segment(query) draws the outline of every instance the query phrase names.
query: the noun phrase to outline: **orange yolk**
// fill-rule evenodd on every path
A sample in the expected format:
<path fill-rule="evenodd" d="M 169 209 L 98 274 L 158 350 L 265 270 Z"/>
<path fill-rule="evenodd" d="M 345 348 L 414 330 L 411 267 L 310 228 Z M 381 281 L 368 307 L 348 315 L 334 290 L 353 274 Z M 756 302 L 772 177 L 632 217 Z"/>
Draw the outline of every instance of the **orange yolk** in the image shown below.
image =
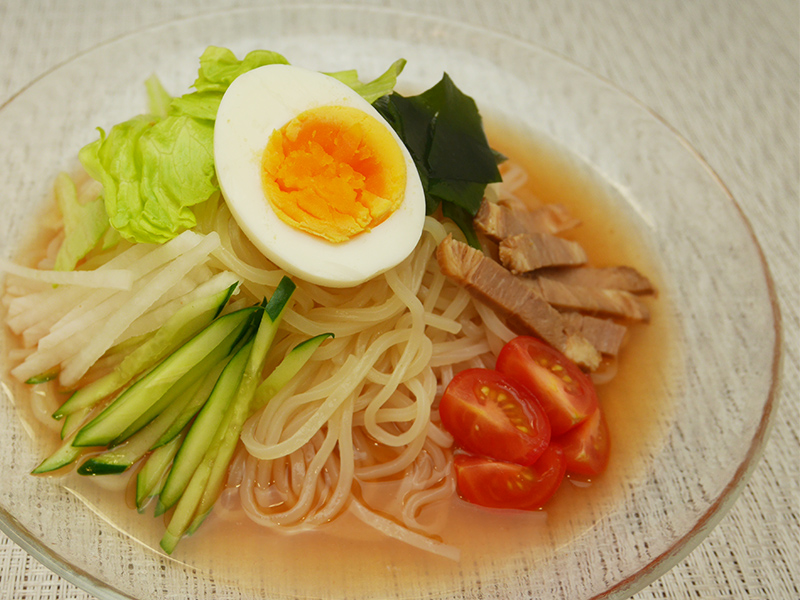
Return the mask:
<path fill-rule="evenodd" d="M 322 106 L 301 113 L 271 135 L 262 157 L 262 184 L 270 205 L 279 218 L 291 226 L 332 242 L 343 242 L 378 225 L 400 206 L 406 186 L 406 165 L 398 144 L 385 125 L 359 109 L 341 106 Z"/>

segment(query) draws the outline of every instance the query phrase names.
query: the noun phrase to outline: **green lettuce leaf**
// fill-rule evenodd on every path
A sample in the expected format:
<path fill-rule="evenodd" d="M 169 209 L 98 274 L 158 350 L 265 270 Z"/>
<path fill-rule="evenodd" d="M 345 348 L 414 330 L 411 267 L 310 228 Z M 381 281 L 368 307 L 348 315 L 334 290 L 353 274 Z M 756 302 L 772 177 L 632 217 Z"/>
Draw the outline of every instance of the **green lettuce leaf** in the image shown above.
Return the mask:
<path fill-rule="evenodd" d="M 159 79 L 154 75 L 145 80 L 145 85 L 148 97 L 148 103 L 149 113 L 155 116 L 162 118 L 167 116 L 169 108 L 172 98 L 163 86 Z"/>
<path fill-rule="evenodd" d="M 55 186 L 55 198 L 63 217 L 65 237 L 55 259 L 54 270 L 73 271 L 79 260 L 86 256 L 98 243 L 110 229 L 108 219 L 102 198 L 98 198 L 85 204 L 79 203 L 75 184 L 68 174 L 62 172 L 57 176 Z"/>
<path fill-rule="evenodd" d="M 171 239 L 184 230 L 195 226 L 196 220 L 190 207 L 206 200 L 218 189 L 213 163 L 213 122 L 182 115 L 172 116 L 159 120 L 149 115 L 142 115 L 112 127 L 107 137 L 101 129 L 100 139 L 82 148 L 79 157 L 88 174 L 102 183 L 106 211 L 111 225 L 126 239 L 136 242 L 162 243 Z"/>
<path fill-rule="evenodd" d="M 397 78 L 404 68 L 406 63 L 406 59 L 398 59 L 381 75 L 373 81 L 366 83 L 360 81 L 356 70 L 350 70 L 328 73 L 328 75 L 346 84 L 370 103 L 387 94 L 392 92 L 397 82 Z"/>
<path fill-rule="evenodd" d="M 260 50 L 250 51 L 243 60 L 238 60 L 232 51 L 223 47 L 209 46 L 200 57 L 200 65 L 198 77 L 193 85 L 197 92 L 219 92 L 224 93 L 236 77 L 253 69 L 271 64 L 289 64 L 286 58 L 275 52 Z"/>

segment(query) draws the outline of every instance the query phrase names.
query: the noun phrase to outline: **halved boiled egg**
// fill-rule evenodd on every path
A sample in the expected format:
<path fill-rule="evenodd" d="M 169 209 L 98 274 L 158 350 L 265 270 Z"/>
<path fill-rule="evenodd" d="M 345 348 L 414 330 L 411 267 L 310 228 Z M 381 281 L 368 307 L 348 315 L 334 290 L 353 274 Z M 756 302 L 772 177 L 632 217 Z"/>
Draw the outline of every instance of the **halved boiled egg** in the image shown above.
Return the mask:
<path fill-rule="evenodd" d="M 330 76 L 289 65 L 268 65 L 237 76 L 224 95 L 217 113 L 214 135 L 215 166 L 222 193 L 236 221 L 253 244 L 271 260 L 291 275 L 317 284 L 342 288 L 359 284 L 397 265 L 410 254 L 420 238 L 425 216 L 424 192 L 414 163 L 402 141 L 376 110 L 351 88 Z"/>

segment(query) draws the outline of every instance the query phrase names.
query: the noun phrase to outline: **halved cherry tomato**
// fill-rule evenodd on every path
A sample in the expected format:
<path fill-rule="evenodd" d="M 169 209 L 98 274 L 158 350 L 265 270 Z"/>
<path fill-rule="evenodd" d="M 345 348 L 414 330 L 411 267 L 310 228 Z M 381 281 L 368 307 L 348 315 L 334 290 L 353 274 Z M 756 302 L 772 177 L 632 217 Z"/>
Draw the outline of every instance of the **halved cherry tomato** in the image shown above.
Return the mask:
<path fill-rule="evenodd" d="M 453 435 L 458 446 L 470 452 L 495 459 L 526 465 L 533 464 L 549 444 L 551 432 L 547 417 L 531 391 L 494 370 L 475 368 L 459 372 L 448 385 L 440 402 L 439 410 L 443 426 Z"/>
<path fill-rule="evenodd" d="M 553 436 L 560 435 L 587 419 L 596 409 L 598 405 L 595 389 L 590 379 L 571 361 L 558 351 L 536 338 L 525 336 L 520 336 L 509 341 L 502 349 L 498 357 L 496 368 L 533 391 L 544 409 L 549 419 Z"/>
<path fill-rule="evenodd" d="M 533 465 L 527 466 L 464 454 L 457 454 L 454 458 L 459 496 L 468 502 L 487 507 L 511 509 L 534 510 L 542 507 L 554 494 L 564 478 L 566 465 L 561 449 L 550 445 Z"/>
<path fill-rule="evenodd" d="M 592 476 L 600 474 L 607 468 L 610 452 L 610 436 L 606 420 L 599 407 L 589 418 L 566 433 L 552 440 L 552 445 L 560 447 L 563 451 L 568 472 L 580 475 Z"/>

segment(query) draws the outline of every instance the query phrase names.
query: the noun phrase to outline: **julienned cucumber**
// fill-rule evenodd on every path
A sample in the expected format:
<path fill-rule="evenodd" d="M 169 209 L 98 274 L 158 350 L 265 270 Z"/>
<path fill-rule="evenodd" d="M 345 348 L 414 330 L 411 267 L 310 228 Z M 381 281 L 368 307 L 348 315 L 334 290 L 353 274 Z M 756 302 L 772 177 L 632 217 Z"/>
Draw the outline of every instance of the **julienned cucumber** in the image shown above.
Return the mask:
<path fill-rule="evenodd" d="M 258 386 L 250 409 L 250 413 L 255 413 L 268 403 L 300 370 L 306 364 L 320 344 L 327 339 L 335 336 L 331 333 L 324 333 L 304 341 L 293 348 L 265 380 Z"/>
<path fill-rule="evenodd" d="M 327 339 L 333 337 L 333 333 L 325 333 L 305 341 L 293 348 L 257 389 L 249 408 L 249 414 L 230 412 L 230 419 L 226 421 L 224 429 L 226 435 L 214 460 L 214 464 L 193 521 L 187 532 L 192 534 L 200 525 L 210 512 L 223 486 L 228 464 L 233 454 L 246 417 L 251 415 L 260 409 L 302 369 L 322 342 Z"/>
<path fill-rule="evenodd" d="M 211 395 L 197 416 L 176 456 L 171 470 L 159 497 L 155 515 L 162 514 L 177 502 L 209 446 L 239 386 L 255 340 L 251 340 L 237 352 L 222 372 Z"/>
<path fill-rule="evenodd" d="M 141 357 L 130 363 L 144 374 L 104 409 L 97 403 L 109 394 L 110 380 L 84 394 L 76 393 L 69 409 L 57 411 L 66 418 L 63 444 L 33 472 L 42 473 L 67 465 L 83 454 L 87 446 L 107 446 L 106 451 L 85 461 L 78 470 L 83 474 L 94 475 L 122 472 L 147 455 L 137 478 L 136 506 L 141 510 L 149 497 L 158 496 L 157 515 L 173 505 L 174 511 L 161 543 L 162 548 L 170 554 L 186 532 L 193 532 L 210 512 L 221 490 L 245 420 L 269 401 L 307 363 L 316 348 L 332 334 L 320 335 L 296 346 L 259 386 L 266 358 L 295 288 L 290 279 L 284 278 L 268 302 L 219 317 L 170 353 L 163 353 L 164 344 L 175 337 L 179 328 L 161 336 L 161 342 L 150 349 L 161 353 L 161 362 L 143 363 Z M 127 377 L 120 387 L 126 386 L 135 374 Z M 106 396 L 94 398 L 102 388 Z M 75 424 L 84 421 L 79 430 Z"/>
<path fill-rule="evenodd" d="M 145 342 L 125 358 L 119 366 L 107 375 L 85 386 L 76 392 L 54 412 L 53 417 L 59 419 L 75 411 L 92 407 L 101 400 L 124 386 L 136 376 L 157 363 L 210 323 L 217 317 L 226 304 L 238 284 L 234 284 L 228 288 L 217 293 L 195 300 L 177 311 Z"/>
<path fill-rule="evenodd" d="M 156 449 L 149 454 L 137 475 L 136 498 L 136 505 L 138 510 L 142 511 L 145 507 L 148 499 L 160 493 L 173 460 L 185 437 L 186 431 L 180 433 L 169 442 Z"/>
<path fill-rule="evenodd" d="M 184 485 L 179 497 L 173 496 L 169 487 L 173 474 L 181 469 L 178 459 L 183 452 L 183 447 L 179 452 L 158 504 L 157 514 L 173 504 L 177 505 L 161 542 L 161 547 L 170 554 L 191 525 L 200 507 L 205 504 L 204 498 L 211 498 L 210 505 L 215 502 L 241 431 L 241 427 L 249 413 L 252 399 L 257 387 L 267 354 L 277 332 L 280 321 L 295 287 L 291 280 L 284 278 L 267 304 L 251 348 L 248 352 L 242 352 L 245 365 L 238 384 L 221 422 L 202 429 L 203 444 L 198 444 L 182 472 L 176 476 Z M 197 426 L 198 418 L 187 436 L 187 442 Z"/>
<path fill-rule="evenodd" d="M 107 445 L 119 437 L 126 429 L 152 406 L 177 382 L 200 362 L 212 355 L 219 361 L 228 355 L 249 324 L 250 319 L 259 308 L 251 307 L 231 313 L 216 320 L 174 352 L 126 390 L 97 417 L 79 431 L 74 442 L 75 446 L 100 446 Z"/>
<path fill-rule="evenodd" d="M 144 456 L 149 451 L 155 447 L 166 431 L 175 426 L 176 422 L 181 420 L 191 407 L 195 407 L 190 419 L 209 397 L 214 384 L 226 363 L 225 358 L 203 376 L 198 378 L 185 393 L 178 397 L 156 417 L 144 427 L 120 445 L 88 459 L 78 469 L 78 473 L 85 475 L 108 474 L 123 472 Z M 177 430 L 178 434 L 186 421 Z"/>

